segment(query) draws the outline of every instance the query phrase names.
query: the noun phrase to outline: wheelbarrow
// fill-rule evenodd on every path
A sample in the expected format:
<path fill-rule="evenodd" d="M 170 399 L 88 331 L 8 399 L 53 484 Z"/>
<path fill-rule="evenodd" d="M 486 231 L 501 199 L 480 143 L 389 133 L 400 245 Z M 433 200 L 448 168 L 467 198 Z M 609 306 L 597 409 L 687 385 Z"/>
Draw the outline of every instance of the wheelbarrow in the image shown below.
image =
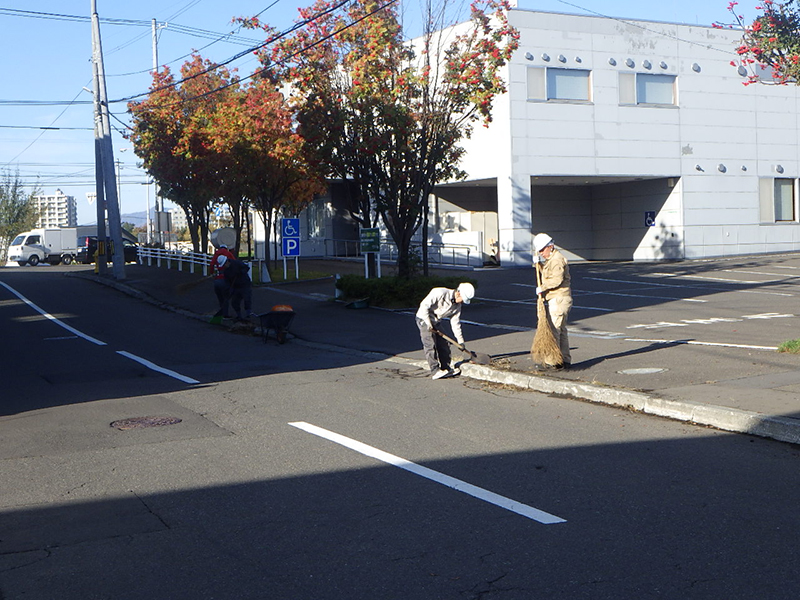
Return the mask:
<path fill-rule="evenodd" d="M 288 329 L 296 314 L 291 306 L 287 305 L 274 305 L 270 311 L 259 315 L 264 344 L 268 339 L 270 330 L 274 330 L 278 344 L 283 344 L 287 339 Z"/>

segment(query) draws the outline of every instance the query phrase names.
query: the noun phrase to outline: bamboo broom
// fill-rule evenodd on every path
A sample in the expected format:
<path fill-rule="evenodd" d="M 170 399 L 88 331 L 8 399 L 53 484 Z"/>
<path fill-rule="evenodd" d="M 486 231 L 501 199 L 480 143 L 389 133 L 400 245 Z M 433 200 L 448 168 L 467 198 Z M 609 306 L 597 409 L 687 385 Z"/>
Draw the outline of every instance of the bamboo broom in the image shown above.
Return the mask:
<path fill-rule="evenodd" d="M 542 295 L 538 295 L 537 304 L 537 326 L 531 349 L 531 357 L 536 364 L 558 366 L 563 363 L 563 358 L 550 323 L 547 313 L 544 299 Z M 536 263 L 537 287 L 541 287 L 541 279 L 540 264 Z"/>

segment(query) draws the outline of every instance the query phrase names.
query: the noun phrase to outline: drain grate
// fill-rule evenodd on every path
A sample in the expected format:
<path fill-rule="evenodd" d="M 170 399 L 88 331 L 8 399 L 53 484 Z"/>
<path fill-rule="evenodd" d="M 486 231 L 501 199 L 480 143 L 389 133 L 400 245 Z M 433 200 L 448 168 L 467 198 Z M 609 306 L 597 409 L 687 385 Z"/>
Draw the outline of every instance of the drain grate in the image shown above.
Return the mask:
<path fill-rule="evenodd" d="M 114 421 L 110 425 L 112 427 L 122 431 L 133 429 L 165 426 L 180 423 L 181 419 L 174 417 L 152 416 L 145 416 L 141 417 L 136 417 Z"/>

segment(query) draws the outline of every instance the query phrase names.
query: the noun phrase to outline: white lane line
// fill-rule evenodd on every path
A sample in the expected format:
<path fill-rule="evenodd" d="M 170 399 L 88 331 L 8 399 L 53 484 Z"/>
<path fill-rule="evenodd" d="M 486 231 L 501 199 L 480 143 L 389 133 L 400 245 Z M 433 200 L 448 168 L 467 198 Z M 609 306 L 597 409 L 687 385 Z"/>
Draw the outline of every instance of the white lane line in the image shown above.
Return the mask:
<path fill-rule="evenodd" d="M 61 327 L 83 339 L 97 345 L 104 346 L 107 344 L 90 336 L 89 336 L 70 326 L 42 309 L 4 282 L 0 282 L 0 284 L 37 312 Z"/>
<path fill-rule="evenodd" d="M 733 269 L 723 269 L 722 272 L 728 272 L 746 274 L 761 275 L 766 276 L 777 277 L 780 279 L 772 279 L 766 280 L 763 282 L 781 281 L 785 281 L 788 279 L 797 279 L 799 276 L 786 275 L 775 273 L 752 271 L 748 271 Z"/>
<path fill-rule="evenodd" d="M 161 367 L 152 362 L 125 351 L 117 351 L 118 354 L 134 361 L 150 369 L 189 384 L 197 384 L 201 382 L 186 376 L 184 376 L 174 371 Z"/>
<path fill-rule="evenodd" d="M 0 284 L 29 306 L 53 322 L 81 338 L 97 345 L 106 346 L 106 343 L 85 334 L 63 322 L 45 311 L 11 287 L 3 282 L 0 282 Z M 158 366 L 151 362 L 124 351 L 117 351 L 117 353 L 133 360 L 153 370 L 177 379 L 186 383 L 196 384 L 200 382 L 191 378 L 181 375 L 175 372 Z M 49 339 L 70 339 L 68 338 L 46 338 Z"/>
<path fill-rule="evenodd" d="M 795 294 L 758 290 L 754 290 L 732 289 L 715 287 L 704 285 L 694 285 L 664 284 L 651 282 L 602 278 L 592 277 L 585 277 L 583 279 L 608 282 L 642 285 L 699 290 L 710 290 L 723 292 L 746 293 L 772 295 L 791 297 Z M 680 277 L 677 275 L 662 273 L 655 273 L 650 276 L 675 277 Z"/>
<path fill-rule="evenodd" d="M 387 453 L 363 443 L 305 422 L 290 422 L 289 425 L 318 436 L 351 449 L 362 454 L 405 470 L 492 504 L 544 524 L 566 523 L 564 519 L 521 503 L 509 499 L 484 489 L 459 480 L 393 455 Z"/>
<path fill-rule="evenodd" d="M 582 291 L 578 290 L 578 294 L 597 295 L 603 295 L 624 297 L 662 300 L 683 301 L 687 302 L 706 303 L 706 300 L 690 298 L 670 297 L 652 295 L 632 294 L 616 292 L 596 291 Z"/>
<path fill-rule="evenodd" d="M 742 349 L 746 349 L 770 351 L 776 351 L 778 347 L 750 345 L 726 343 L 704 342 L 692 340 L 673 340 L 657 339 L 635 338 L 625 338 L 624 341 L 638 342 L 658 343 L 676 345 L 693 345 L 717 347 L 726 347 Z"/>

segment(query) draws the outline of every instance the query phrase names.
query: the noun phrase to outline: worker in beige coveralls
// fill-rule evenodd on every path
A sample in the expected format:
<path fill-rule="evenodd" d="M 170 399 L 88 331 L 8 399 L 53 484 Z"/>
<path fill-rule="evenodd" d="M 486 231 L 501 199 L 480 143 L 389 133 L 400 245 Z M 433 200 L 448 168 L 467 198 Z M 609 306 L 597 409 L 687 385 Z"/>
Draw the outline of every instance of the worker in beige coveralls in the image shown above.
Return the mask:
<path fill-rule="evenodd" d="M 537 295 L 542 295 L 547 305 L 549 320 L 560 349 L 563 363 L 559 365 L 544 365 L 549 368 L 569 368 L 571 361 L 567 324 L 568 315 L 573 303 L 571 293 L 569 268 L 566 258 L 556 249 L 552 238 L 547 233 L 540 233 L 534 236 L 533 242 L 541 268 L 541 280 L 540 285 L 536 290 Z"/>

